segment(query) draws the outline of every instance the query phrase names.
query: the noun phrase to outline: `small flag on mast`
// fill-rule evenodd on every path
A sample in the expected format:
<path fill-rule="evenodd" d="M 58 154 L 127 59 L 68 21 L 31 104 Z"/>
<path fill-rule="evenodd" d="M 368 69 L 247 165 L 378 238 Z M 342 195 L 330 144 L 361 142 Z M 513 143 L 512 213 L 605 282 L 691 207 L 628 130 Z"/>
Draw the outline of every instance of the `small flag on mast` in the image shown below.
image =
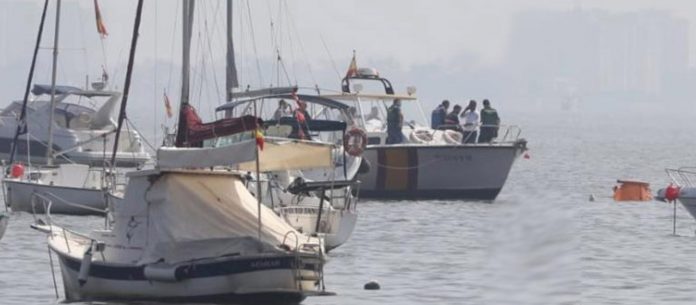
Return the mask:
<path fill-rule="evenodd" d="M 347 78 L 350 77 L 357 76 L 357 71 L 358 69 L 356 59 L 356 55 L 354 50 L 353 52 L 353 56 L 351 61 L 347 72 L 345 77 Z"/>
<path fill-rule="evenodd" d="M 164 101 L 166 113 L 168 118 L 172 118 L 173 115 L 170 100 L 167 95 L 165 90 L 164 95 Z"/>
<path fill-rule="evenodd" d="M 101 35 L 102 39 L 108 36 L 108 32 L 104 24 L 103 20 L 97 0 L 94 0 L 95 13 L 96 21 L 97 32 Z"/>

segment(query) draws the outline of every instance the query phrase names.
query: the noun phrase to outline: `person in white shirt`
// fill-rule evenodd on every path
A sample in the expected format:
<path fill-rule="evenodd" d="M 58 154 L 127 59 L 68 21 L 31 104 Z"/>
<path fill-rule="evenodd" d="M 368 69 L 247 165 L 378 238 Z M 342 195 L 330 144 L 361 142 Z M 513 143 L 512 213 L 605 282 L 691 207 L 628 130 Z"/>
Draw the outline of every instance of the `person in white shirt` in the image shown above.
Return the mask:
<path fill-rule="evenodd" d="M 477 143 L 478 130 L 480 123 L 480 116 L 476 108 L 477 104 L 475 100 L 470 100 L 469 104 L 461 114 L 462 119 L 463 138 L 462 142 L 467 144 L 470 143 Z"/>

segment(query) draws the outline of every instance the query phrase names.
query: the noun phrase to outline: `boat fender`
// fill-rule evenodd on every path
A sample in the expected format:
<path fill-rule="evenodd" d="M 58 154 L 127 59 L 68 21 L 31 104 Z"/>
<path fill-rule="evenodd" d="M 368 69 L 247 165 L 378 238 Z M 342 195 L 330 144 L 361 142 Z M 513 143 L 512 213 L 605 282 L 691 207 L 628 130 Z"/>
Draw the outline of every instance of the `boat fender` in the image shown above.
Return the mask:
<path fill-rule="evenodd" d="M 175 282 L 180 281 L 188 277 L 190 269 L 190 266 L 178 266 L 161 263 L 157 263 L 144 266 L 144 275 L 146 279 L 150 281 L 169 282 Z"/>
<path fill-rule="evenodd" d="M 451 144 L 460 144 L 462 143 L 462 139 L 463 137 L 461 133 L 453 130 L 444 130 L 443 137 L 446 143 Z"/>
<path fill-rule="evenodd" d="M 89 272 L 91 268 L 92 256 L 92 246 L 90 243 L 90 245 L 85 252 L 83 256 L 79 271 L 78 278 L 78 282 L 80 286 L 84 286 L 88 280 Z"/>
<path fill-rule="evenodd" d="M 356 157 L 362 155 L 367 145 L 367 136 L 365 132 L 361 129 L 357 128 L 353 128 L 345 134 L 343 140 L 344 150 L 351 156 Z"/>
<path fill-rule="evenodd" d="M 412 132 L 409 136 L 412 142 L 419 144 L 425 144 L 430 142 L 433 140 L 433 136 L 428 130 L 420 129 L 421 130 L 416 130 Z"/>
<path fill-rule="evenodd" d="M 670 184 L 665 190 L 665 198 L 668 202 L 672 202 L 676 201 L 679 197 L 680 190 L 679 187 L 671 183 Z"/>
<path fill-rule="evenodd" d="M 11 166 L 10 174 L 12 178 L 19 178 L 23 176 L 25 172 L 25 168 L 24 167 L 21 163 L 16 163 Z"/>
<path fill-rule="evenodd" d="M 366 158 L 362 158 L 360 165 L 358 169 L 358 174 L 366 174 L 370 172 L 371 168 L 371 163 Z"/>

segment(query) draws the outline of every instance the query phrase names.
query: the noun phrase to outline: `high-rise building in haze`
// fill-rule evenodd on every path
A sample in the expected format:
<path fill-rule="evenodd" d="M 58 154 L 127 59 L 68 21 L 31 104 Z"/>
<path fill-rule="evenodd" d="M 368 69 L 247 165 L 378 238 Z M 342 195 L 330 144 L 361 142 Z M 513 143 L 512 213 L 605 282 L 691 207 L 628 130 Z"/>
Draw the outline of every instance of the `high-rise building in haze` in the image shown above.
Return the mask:
<path fill-rule="evenodd" d="M 531 11 L 520 14 L 514 17 L 508 52 L 507 65 L 520 81 L 521 88 L 530 94 L 565 90 L 558 87 L 569 87 L 583 95 L 628 96 L 658 97 L 679 94 L 685 90 L 689 73 L 689 24 L 687 20 L 678 18 L 667 12 L 654 10 L 625 13 L 614 13 L 598 10 L 585 10 L 578 9 L 570 11 Z"/>

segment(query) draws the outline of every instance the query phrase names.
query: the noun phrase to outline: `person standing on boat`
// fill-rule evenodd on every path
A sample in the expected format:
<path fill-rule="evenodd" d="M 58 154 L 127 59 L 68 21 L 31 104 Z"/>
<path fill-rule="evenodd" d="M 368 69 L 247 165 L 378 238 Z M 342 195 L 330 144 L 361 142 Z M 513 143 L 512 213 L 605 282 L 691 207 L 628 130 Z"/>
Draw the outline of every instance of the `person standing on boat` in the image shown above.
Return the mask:
<path fill-rule="evenodd" d="M 480 116 L 476 109 L 477 103 L 472 99 L 467 107 L 461 115 L 464 120 L 463 125 L 463 143 L 476 143 L 478 134 L 478 128 L 480 121 Z"/>
<path fill-rule="evenodd" d="M 311 120 L 311 116 L 309 114 L 306 109 L 308 105 L 303 101 L 298 101 L 298 108 L 294 112 L 294 117 L 297 123 L 293 125 L 292 130 L 288 137 L 291 138 L 306 140 L 312 140 L 309 129 L 308 125 Z"/>
<path fill-rule="evenodd" d="M 279 102 L 278 107 L 274 113 L 273 118 L 274 120 L 278 121 L 283 117 L 290 117 L 292 116 L 292 112 L 288 103 L 283 99 L 282 98 Z"/>
<path fill-rule="evenodd" d="M 456 104 L 453 108 L 452 112 L 451 112 L 445 116 L 443 123 L 441 127 L 444 127 L 444 129 L 460 130 L 461 129 L 459 125 L 460 125 L 459 115 L 461 111 L 461 106 Z"/>
<path fill-rule="evenodd" d="M 388 108 L 387 123 L 387 135 L 386 144 L 399 144 L 403 142 L 402 128 L 403 126 L 403 115 L 400 107 L 401 103 L 400 99 L 395 99 L 392 105 Z"/>
<path fill-rule="evenodd" d="M 490 143 L 493 139 L 497 137 L 500 123 L 500 119 L 496 110 L 490 106 L 490 103 L 488 99 L 483 99 L 483 107 L 480 114 L 481 120 L 481 125 L 479 138 L 477 143 Z"/>
<path fill-rule="evenodd" d="M 447 115 L 447 111 L 449 107 L 450 104 L 448 100 L 445 100 L 433 110 L 431 116 L 431 128 L 434 129 L 438 129 L 440 126 L 445 124 L 445 119 Z"/>

